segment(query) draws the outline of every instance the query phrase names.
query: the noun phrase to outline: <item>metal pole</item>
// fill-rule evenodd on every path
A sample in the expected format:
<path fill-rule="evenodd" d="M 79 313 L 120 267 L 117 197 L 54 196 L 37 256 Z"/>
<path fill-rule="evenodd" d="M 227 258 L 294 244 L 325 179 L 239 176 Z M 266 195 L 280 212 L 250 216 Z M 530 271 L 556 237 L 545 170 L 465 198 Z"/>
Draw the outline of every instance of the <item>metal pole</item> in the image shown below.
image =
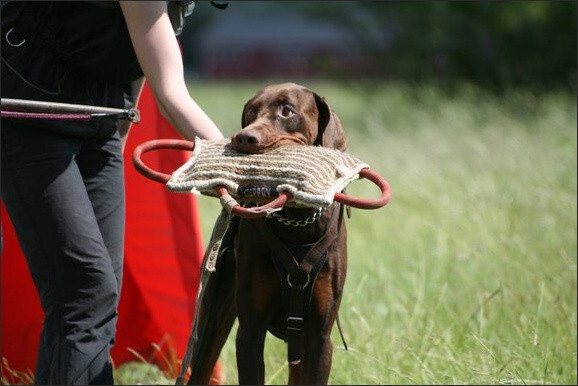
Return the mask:
<path fill-rule="evenodd" d="M 131 121 L 135 123 L 140 122 L 140 112 L 136 109 L 121 109 L 106 107 L 64 103 L 41 101 L 4 98 L 1 98 L 1 110 L 7 110 L 21 112 L 48 113 L 90 114 L 99 115 L 125 115 Z"/>

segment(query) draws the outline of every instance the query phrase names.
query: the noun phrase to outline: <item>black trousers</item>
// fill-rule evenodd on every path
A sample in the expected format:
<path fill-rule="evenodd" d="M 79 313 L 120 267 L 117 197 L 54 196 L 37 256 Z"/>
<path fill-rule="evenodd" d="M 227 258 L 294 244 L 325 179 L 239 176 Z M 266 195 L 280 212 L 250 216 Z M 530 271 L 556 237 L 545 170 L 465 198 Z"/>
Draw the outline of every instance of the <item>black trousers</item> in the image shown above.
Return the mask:
<path fill-rule="evenodd" d="M 112 369 L 109 355 L 114 340 L 118 301 L 122 272 L 124 225 L 124 200 L 122 160 L 118 136 L 87 140 L 64 137 L 2 120 L 2 165 L 1 170 L 2 196 L 16 231 L 42 304 L 45 316 L 39 347 L 35 379 L 36 384 L 113 384 Z"/>
<path fill-rule="evenodd" d="M 87 122 L 8 119 L 1 120 L 1 194 L 23 250 L 45 315 L 39 346 L 35 380 L 35 384 L 114 384 L 110 353 L 116 330 L 117 310 L 122 278 L 125 208 L 123 159 L 116 121 L 105 118 Z M 123 87 L 103 84 L 93 84 L 80 87 L 63 88 L 58 95 L 47 94 L 24 79 L 11 67 L 7 67 L 2 60 L 2 97 L 84 103 L 114 107 L 123 107 Z"/>

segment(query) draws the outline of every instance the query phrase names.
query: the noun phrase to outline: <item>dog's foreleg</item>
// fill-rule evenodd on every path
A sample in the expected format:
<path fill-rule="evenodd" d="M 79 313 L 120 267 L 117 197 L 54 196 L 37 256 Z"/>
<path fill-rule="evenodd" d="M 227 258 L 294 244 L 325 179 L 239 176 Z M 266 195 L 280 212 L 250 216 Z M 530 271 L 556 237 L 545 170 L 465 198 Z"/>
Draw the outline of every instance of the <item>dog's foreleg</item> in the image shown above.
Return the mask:
<path fill-rule="evenodd" d="M 248 323 L 243 323 L 239 322 L 236 338 L 236 348 L 238 375 L 240 385 L 264 385 L 265 370 L 264 366 L 263 353 L 266 329 L 258 329 Z"/>

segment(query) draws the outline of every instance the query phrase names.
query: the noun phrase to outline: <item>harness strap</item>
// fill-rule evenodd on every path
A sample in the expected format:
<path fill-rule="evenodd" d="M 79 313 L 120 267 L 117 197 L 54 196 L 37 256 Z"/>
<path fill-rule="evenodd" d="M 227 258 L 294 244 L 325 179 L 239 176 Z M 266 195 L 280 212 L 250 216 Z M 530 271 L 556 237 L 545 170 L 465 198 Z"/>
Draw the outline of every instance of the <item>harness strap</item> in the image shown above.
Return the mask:
<path fill-rule="evenodd" d="M 332 242 L 337 238 L 342 220 L 343 206 L 337 203 L 339 210 L 334 210 L 324 233 L 321 237 L 307 252 L 304 256 L 295 257 L 286 245 L 273 231 L 267 221 L 258 222 L 258 226 L 265 232 L 269 234 L 265 239 L 276 252 L 274 262 L 281 280 L 283 292 L 289 294 L 289 311 L 287 319 L 286 341 L 288 345 L 288 363 L 297 364 L 301 361 L 299 342 L 302 335 L 304 323 L 304 315 L 307 307 L 311 302 L 312 290 L 317 277 L 328 257 L 327 251 Z M 335 224 L 337 217 L 339 221 Z"/>
<path fill-rule="evenodd" d="M 287 339 L 288 348 L 287 357 L 289 363 L 295 365 L 300 363 L 301 357 L 299 347 L 299 341 L 303 331 L 304 321 L 304 315 L 307 308 L 311 303 L 312 292 L 314 284 L 321 269 L 326 262 L 328 255 L 326 249 L 325 252 L 317 260 L 315 264 L 307 267 L 300 266 L 293 272 L 287 275 L 287 281 L 290 288 L 289 293 L 289 311 L 287 319 Z M 299 276 L 305 277 L 305 281 L 298 284 L 293 282 L 294 278 Z"/>
<path fill-rule="evenodd" d="M 286 342 L 287 340 L 287 360 L 291 365 L 295 365 L 301 363 L 301 358 L 299 346 L 299 341 L 302 334 L 304 323 L 305 299 L 306 285 L 291 285 L 289 301 L 289 313 L 287 319 Z"/>

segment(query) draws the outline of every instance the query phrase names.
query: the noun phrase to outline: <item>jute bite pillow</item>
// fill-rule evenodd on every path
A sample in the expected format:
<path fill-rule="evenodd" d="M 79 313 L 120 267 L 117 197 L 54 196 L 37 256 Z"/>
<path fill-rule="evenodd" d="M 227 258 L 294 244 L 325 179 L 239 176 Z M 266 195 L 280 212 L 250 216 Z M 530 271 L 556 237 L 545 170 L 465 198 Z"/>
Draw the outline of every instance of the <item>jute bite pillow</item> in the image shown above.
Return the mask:
<path fill-rule="evenodd" d="M 216 197 L 215 187 L 221 185 L 227 186 L 230 196 L 240 201 L 263 201 L 268 198 L 272 199 L 285 190 L 294 196 L 286 205 L 290 206 L 327 207 L 333 203 L 335 193 L 340 192 L 351 182 L 359 177 L 360 170 L 369 166 L 356 158 L 338 150 L 316 146 L 290 145 L 280 147 L 263 154 L 246 154 L 235 151 L 230 144 L 230 139 L 208 141 L 197 138 L 191 158 L 174 172 L 166 185 L 169 190 L 177 192 L 189 192 Z"/>

